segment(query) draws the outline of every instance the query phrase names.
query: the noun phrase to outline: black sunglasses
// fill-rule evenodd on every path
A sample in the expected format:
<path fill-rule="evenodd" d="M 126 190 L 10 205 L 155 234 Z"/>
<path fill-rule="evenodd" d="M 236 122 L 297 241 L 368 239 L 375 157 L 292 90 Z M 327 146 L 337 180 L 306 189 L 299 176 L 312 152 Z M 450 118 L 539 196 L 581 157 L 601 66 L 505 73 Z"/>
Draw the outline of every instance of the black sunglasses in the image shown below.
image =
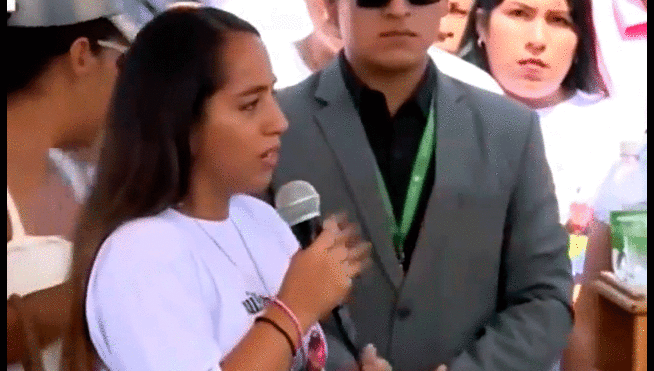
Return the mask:
<path fill-rule="evenodd" d="M 387 6 L 392 0 L 357 0 L 356 2 L 357 6 L 364 8 L 382 8 Z M 435 4 L 441 0 L 409 0 L 410 4 L 418 6 Z"/>

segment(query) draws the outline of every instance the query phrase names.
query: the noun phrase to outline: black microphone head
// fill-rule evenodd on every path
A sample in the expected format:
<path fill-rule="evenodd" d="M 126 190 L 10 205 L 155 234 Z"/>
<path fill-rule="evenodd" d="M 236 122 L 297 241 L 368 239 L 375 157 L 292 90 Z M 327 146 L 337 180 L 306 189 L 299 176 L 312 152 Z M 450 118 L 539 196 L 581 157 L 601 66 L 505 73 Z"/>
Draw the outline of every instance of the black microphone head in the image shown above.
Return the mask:
<path fill-rule="evenodd" d="M 283 219 L 292 227 L 298 224 L 320 216 L 320 197 L 317 191 L 310 183 L 300 180 L 296 180 L 285 184 L 278 191 L 275 196 L 275 205 L 276 209 Z"/>

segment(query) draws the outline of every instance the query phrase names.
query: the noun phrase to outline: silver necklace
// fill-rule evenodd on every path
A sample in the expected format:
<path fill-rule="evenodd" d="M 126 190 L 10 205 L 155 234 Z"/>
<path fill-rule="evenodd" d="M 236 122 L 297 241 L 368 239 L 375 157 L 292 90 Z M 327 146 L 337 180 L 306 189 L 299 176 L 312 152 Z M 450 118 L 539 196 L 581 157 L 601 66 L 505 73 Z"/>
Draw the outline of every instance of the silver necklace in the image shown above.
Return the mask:
<path fill-rule="evenodd" d="M 264 279 L 262 274 L 247 244 L 243 235 L 237 225 L 230 218 L 229 220 L 232 224 L 236 230 L 245 249 L 254 267 L 259 279 L 269 296 L 271 295 L 271 292 L 267 286 Z M 197 220 L 193 219 L 195 223 L 207 236 L 218 248 L 227 258 L 231 263 L 235 267 L 240 270 L 240 268 L 231 257 L 214 238 Z"/>

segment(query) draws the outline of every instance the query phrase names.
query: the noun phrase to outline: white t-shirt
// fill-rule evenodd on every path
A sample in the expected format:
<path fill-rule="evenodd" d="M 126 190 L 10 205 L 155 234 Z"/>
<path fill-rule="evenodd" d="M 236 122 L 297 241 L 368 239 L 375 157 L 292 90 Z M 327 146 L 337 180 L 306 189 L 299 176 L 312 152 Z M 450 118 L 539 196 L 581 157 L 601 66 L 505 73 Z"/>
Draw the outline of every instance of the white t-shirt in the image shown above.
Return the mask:
<path fill-rule="evenodd" d="M 620 108 L 611 100 L 591 95 L 578 91 L 573 97 L 555 106 L 538 110 L 547 159 L 552 171 L 556 194 L 559 205 L 560 222 L 565 225 L 570 215 L 570 205 L 574 202 L 589 204 L 610 167 L 619 154 L 619 146 L 620 140 L 615 134 L 619 128 L 618 112 Z"/>
<path fill-rule="evenodd" d="M 262 296 L 276 295 L 280 287 L 291 257 L 299 247 L 299 243 L 286 224 L 271 206 L 255 198 L 242 195 L 231 198 L 228 220 L 218 222 L 192 218 L 170 208 L 153 217 L 141 218 L 126 223 L 111 234 L 102 245 L 92 269 L 86 298 L 86 314 L 92 341 L 106 367 L 112 370 L 220 370 L 219 362 L 239 342 L 263 308 Z M 295 368 L 304 363 L 298 351 Z M 248 249 L 256 263 L 256 269 L 248 253 Z"/>

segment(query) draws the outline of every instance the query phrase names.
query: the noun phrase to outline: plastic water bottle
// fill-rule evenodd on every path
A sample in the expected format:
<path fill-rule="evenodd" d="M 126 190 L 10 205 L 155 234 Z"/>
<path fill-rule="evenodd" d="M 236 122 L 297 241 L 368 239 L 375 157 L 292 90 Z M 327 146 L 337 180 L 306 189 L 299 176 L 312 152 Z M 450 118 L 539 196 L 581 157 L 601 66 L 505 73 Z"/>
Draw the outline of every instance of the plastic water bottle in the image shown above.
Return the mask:
<path fill-rule="evenodd" d="M 615 199 L 615 206 L 614 210 L 628 210 L 639 209 L 638 204 L 646 204 L 647 198 L 647 178 L 646 169 L 639 160 L 643 146 L 643 143 L 635 141 L 626 141 L 621 143 L 620 148 L 621 158 L 613 175 L 609 192 Z"/>
<path fill-rule="evenodd" d="M 610 184 L 612 188 L 609 193 L 615 198 L 612 210 L 626 212 L 647 211 L 647 173 L 646 164 L 640 156 L 646 156 L 646 144 L 631 141 L 621 143 L 621 159 L 614 171 Z M 646 291 L 647 266 L 646 261 L 646 223 L 643 231 L 636 233 L 634 227 L 630 225 L 635 222 L 623 224 L 628 219 L 639 218 L 634 215 L 628 216 L 623 213 L 618 213 L 611 218 L 614 254 L 614 269 L 619 278 L 641 287 Z M 625 257 L 624 261 L 619 257 Z"/>

